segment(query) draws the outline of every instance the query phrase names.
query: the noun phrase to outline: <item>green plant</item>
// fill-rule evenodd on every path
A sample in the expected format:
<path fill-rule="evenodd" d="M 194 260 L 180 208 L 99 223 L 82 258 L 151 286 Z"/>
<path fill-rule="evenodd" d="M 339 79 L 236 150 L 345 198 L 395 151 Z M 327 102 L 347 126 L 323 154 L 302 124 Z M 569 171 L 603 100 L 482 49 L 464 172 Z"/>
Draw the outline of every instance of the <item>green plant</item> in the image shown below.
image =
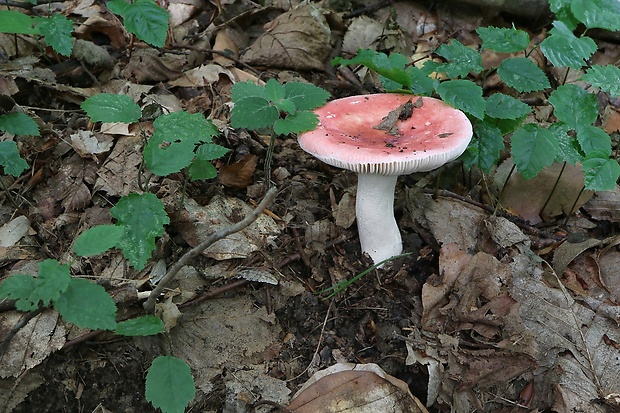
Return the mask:
<path fill-rule="evenodd" d="M 408 92 L 428 96 L 436 93 L 440 98 L 469 115 L 474 126 L 474 138 L 465 153 L 461 158 L 466 168 L 477 167 L 487 173 L 497 164 L 501 151 L 505 149 L 504 137 L 510 137 L 510 151 L 517 171 L 526 179 L 533 178 L 544 168 L 555 162 L 580 163 L 584 172 L 584 189 L 599 191 L 613 189 L 620 174 L 620 166 L 612 153 L 612 144 L 610 136 L 594 124 L 598 116 L 597 95 L 574 84 L 567 84 L 552 88 L 545 72 L 527 56 L 531 54 L 529 34 L 513 28 L 482 27 L 476 30 L 482 40 L 482 48 L 501 53 L 522 54 L 504 59 L 497 67 L 485 70 L 480 53 L 454 40 L 437 48 L 436 53 L 446 61 L 441 63 L 428 60 L 422 67 L 416 67 L 405 56 L 398 54 L 388 55 L 371 50 L 361 50 L 351 59 L 335 58 L 333 65 L 363 65 L 377 72 L 386 91 Z M 610 0 L 598 0 L 591 2 L 580 0 L 556 0 L 549 2 L 557 17 L 549 34 L 538 46 L 552 66 L 581 70 L 597 49 L 596 43 L 584 33 L 577 37 L 574 32 L 579 21 L 589 28 L 620 30 L 620 6 Z M 544 91 L 549 93 L 548 102 L 553 107 L 556 121 L 546 129 L 534 123 L 524 123 L 533 107 L 510 95 L 499 93 L 483 98 L 483 82 L 493 72 L 518 95 L 522 93 Z M 620 96 L 620 68 L 609 66 L 588 66 L 581 80 L 614 96 Z M 480 84 L 468 79 L 472 74 L 482 80 Z M 435 73 L 444 73 L 447 78 L 439 81 Z"/>

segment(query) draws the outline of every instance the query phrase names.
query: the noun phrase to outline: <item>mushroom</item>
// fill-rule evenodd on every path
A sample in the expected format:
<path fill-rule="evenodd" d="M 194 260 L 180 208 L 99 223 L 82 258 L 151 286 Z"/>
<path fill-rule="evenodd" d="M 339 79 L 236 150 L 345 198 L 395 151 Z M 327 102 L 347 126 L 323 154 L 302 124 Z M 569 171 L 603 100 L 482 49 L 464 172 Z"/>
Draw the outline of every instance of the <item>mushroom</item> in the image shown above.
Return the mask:
<path fill-rule="evenodd" d="M 317 128 L 299 135 L 298 140 L 302 149 L 328 164 L 358 173 L 358 183 L 356 205 L 356 215 L 361 248 L 378 264 L 402 252 L 402 240 L 393 212 L 395 185 L 399 175 L 433 170 L 457 158 L 465 151 L 472 137 L 472 126 L 465 114 L 437 99 L 403 94 L 371 94 L 350 97 L 334 100 L 313 111 L 319 116 L 319 124 Z"/>

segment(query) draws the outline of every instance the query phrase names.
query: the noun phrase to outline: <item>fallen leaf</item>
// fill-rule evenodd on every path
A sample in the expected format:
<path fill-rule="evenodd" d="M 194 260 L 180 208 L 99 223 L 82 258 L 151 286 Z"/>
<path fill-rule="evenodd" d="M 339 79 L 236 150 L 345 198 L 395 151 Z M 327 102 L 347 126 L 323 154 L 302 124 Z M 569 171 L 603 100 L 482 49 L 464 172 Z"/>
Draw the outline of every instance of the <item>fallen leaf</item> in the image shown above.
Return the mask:
<path fill-rule="evenodd" d="M 252 184 L 255 170 L 258 161 L 258 157 L 254 155 L 246 155 L 239 161 L 229 165 L 221 166 L 219 171 L 218 178 L 220 182 L 225 186 L 243 189 Z"/>

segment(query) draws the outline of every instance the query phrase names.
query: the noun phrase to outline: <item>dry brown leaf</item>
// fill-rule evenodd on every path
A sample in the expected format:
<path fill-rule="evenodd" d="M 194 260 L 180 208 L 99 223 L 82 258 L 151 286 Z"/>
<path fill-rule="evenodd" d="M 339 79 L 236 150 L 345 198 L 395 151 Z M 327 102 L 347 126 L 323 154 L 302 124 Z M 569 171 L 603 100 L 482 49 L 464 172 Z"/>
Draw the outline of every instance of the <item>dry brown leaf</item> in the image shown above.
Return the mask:
<path fill-rule="evenodd" d="M 214 42 L 213 49 L 221 52 L 230 53 L 231 57 L 238 59 L 239 55 L 239 49 L 235 43 L 232 38 L 228 33 L 226 29 L 218 31 Z M 235 61 L 218 54 L 214 54 L 213 59 L 214 62 L 224 67 L 233 66 Z"/>
<path fill-rule="evenodd" d="M 94 192 L 98 191 L 102 191 L 112 196 L 124 196 L 139 190 L 138 185 L 138 173 L 142 158 L 141 154 L 143 142 L 140 136 L 124 136 L 118 139 L 114 148 L 102 166 L 97 172 L 97 177 L 94 187 Z"/>
<path fill-rule="evenodd" d="M 113 138 L 107 135 L 96 134 L 90 131 L 78 131 L 78 133 L 70 135 L 71 139 L 71 144 L 73 148 L 80 156 L 85 158 L 87 157 L 93 159 L 98 163 L 97 155 L 108 152 L 112 148 L 113 142 Z"/>
<path fill-rule="evenodd" d="M 90 191 L 85 183 L 94 184 L 96 177 L 97 167 L 95 162 L 81 158 L 78 154 L 75 154 L 63 162 L 58 173 L 49 180 L 49 186 L 52 194 L 55 198 L 60 200 L 65 211 L 79 210 L 85 208 L 90 202 L 92 197 Z"/>
<path fill-rule="evenodd" d="M 253 183 L 253 177 L 258 160 L 258 157 L 254 155 L 246 155 L 239 161 L 232 164 L 220 167 L 218 178 L 223 185 L 230 187 L 244 189 Z"/>

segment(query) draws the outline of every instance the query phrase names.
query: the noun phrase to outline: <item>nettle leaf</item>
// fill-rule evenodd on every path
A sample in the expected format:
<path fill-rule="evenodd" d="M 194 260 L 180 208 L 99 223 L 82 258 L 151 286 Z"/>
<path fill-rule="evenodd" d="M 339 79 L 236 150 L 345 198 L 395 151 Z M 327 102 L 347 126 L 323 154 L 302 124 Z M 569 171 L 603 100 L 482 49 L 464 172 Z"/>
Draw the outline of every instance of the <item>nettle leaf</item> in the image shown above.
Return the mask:
<path fill-rule="evenodd" d="M 479 119 L 483 119 L 486 105 L 486 102 L 482 96 L 482 88 L 473 82 L 468 80 L 451 80 L 440 83 L 437 88 L 437 92 L 444 101 L 454 107 L 472 115 Z"/>
<path fill-rule="evenodd" d="M 459 77 L 465 77 L 471 72 L 478 74 L 485 68 L 482 65 L 482 59 L 479 52 L 464 45 L 457 40 L 453 39 L 449 45 L 443 44 L 436 50 L 436 53 L 446 59 L 449 62 L 440 65 L 439 70 L 446 73 L 448 77 L 452 78 Z"/>
<path fill-rule="evenodd" d="M 611 65 L 601 66 L 597 64 L 586 70 L 586 72 L 581 79 L 596 87 L 598 87 L 603 91 L 608 93 L 613 97 L 620 97 L 620 70 L 618 67 Z"/>
<path fill-rule="evenodd" d="M 124 228 L 116 225 L 99 225 L 88 229 L 81 234 L 75 241 L 74 246 L 74 251 L 78 256 L 87 257 L 96 255 L 104 252 L 114 247 L 120 240 L 124 232 Z"/>
<path fill-rule="evenodd" d="M 121 249 L 125 258 L 129 260 L 130 264 L 138 270 L 142 270 L 155 247 L 155 238 L 163 234 L 165 225 L 169 223 L 169 219 L 164 209 L 163 203 L 153 194 L 149 193 L 139 194 L 133 193 L 121 198 L 115 206 L 111 208 L 110 213 L 124 229 L 123 238 L 116 244 L 117 248 Z"/>
<path fill-rule="evenodd" d="M 159 334 L 164 331 L 164 323 L 159 317 L 148 315 L 117 323 L 115 332 L 117 335 L 132 336 L 147 336 Z"/>
<path fill-rule="evenodd" d="M 554 28 L 550 30 L 550 34 L 540 45 L 541 49 L 546 57 L 554 66 L 559 67 L 566 66 L 574 69 L 578 69 L 587 64 L 587 60 L 596 52 L 597 46 L 593 39 L 586 36 L 576 37 L 571 30 L 562 21 L 555 21 L 553 24 Z"/>
<path fill-rule="evenodd" d="M 571 127 L 562 122 L 556 122 L 547 129 L 557 138 L 559 146 L 558 153 L 556 157 L 556 161 L 561 162 L 565 161 L 573 165 L 581 163 L 584 157 L 581 152 L 580 146 L 576 138 L 570 135 Z"/>
<path fill-rule="evenodd" d="M 585 188 L 589 190 L 598 191 L 614 190 L 620 175 L 620 166 L 615 159 L 611 159 L 603 152 L 594 152 L 584 159 L 582 164 L 582 168 L 584 175 Z"/>
<path fill-rule="evenodd" d="M 500 157 L 500 153 L 505 147 L 502 133 L 498 127 L 485 121 L 486 122 L 477 122 L 474 126 L 475 139 L 474 138 L 461 158 L 464 164 L 465 168 L 470 169 L 474 166 L 478 167 L 487 174 L 495 166 Z"/>
<path fill-rule="evenodd" d="M 508 95 L 500 93 L 495 93 L 486 99 L 486 112 L 489 117 L 500 119 L 516 119 L 528 115 L 532 110 L 530 106 Z"/>
<path fill-rule="evenodd" d="M 527 92 L 543 90 L 550 87 L 549 81 L 542 70 L 531 60 L 527 58 L 517 57 L 505 59 L 498 67 L 497 72 L 500 78 L 509 86 L 520 92 Z"/>
<path fill-rule="evenodd" d="M 0 131 L 8 132 L 14 135 L 25 136 L 40 136 L 39 128 L 36 122 L 29 116 L 24 113 L 17 112 L 1 115 L 0 116 Z"/>
<path fill-rule="evenodd" d="M 54 307 L 66 321 L 72 323 L 81 328 L 112 330 L 116 327 L 116 306 L 113 300 L 103 287 L 87 280 L 76 278 L 72 278 L 66 290 L 54 303 Z"/>
<path fill-rule="evenodd" d="M 589 28 L 599 28 L 611 31 L 616 31 L 620 30 L 620 3 L 616 0 L 573 0 L 571 4 L 571 9 L 576 18 L 582 22 Z"/>
<path fill-rule="evenodd" d="M 499 53 L 513 53 L 522 51 L 526 49 L 530 42 L 530 36 L 524 31 L 513 28 L 481 27 L 475 30 L 482 39 L 482 48 L 492 50 Z"/>
<path fill-rule="evenodd" d="M 0 164 L 3 168 L 5 173 L 17 177 L 21 175 L 29 166 L 25 160 L 21 158 L 18 150 L 17 145 L 14 141 L 0 141 Z"/>
<path fill-rule="evenodd" d="M 32 17 L 20 12 L 12 10 L 0 10 L 0 33 L 24 34 L 29 35 L 38 34 L 38 27 L 35 27 L 37 20 Z"/>
<path fill-rule="evenodd" d="M 338 57 L 332 59 L 332 66 L 340 65 L 347 66 L 359 64 L 365 66 L 383 76 L 406 87 L 407 89 L 411 89 L 412 83 L 411 79 L 403 65 L 401 65 L 404 56 L 394 53 L 389 57 L 385 54 L 369 49 L 359 49 L 356 56 L 348 60 Z"/>
<path fill-rule="evenodd" d="M 65 17 L 63 14 L 55 13 L 48 18 L 40 18 L 37 25 L 39 32 L 44 38 L 45 42 L 53 48 L 58 53 L 64 56 L 69 57 L 72 51 L 74 41 L 72 36 L 73 28 L 73 22 Z"/>
<path fill-rule="evenodd" d="M 141 116 L 141 109 L 129 96 L 120 94 L 112 94 L 102 93 L 91 97 L 85 100 L 81 105 L 81 107 L 91 119 L 94 122 L 109 122 L 132 123 L 138 121 Z"/>
<path fill-rule="evenodd" d="M 274 125 L 274 132 L 280 135 L 284 135 L 293 133 L 297 134 L 303 132 L 314 129 L 318 124 L 318 116 L 314 113 L 310 111 L 299 111 L 291 115 L 290 115 L 283 119 L 278 119 Z"/>
<path fill-rule="evenodd" d="M 234 106 L 231 112 L 231 126 L 237 128 L 258 129 L 272 126 L 279 117 L 279 112 L 277 108 L 271 105 L 269 101 L 263 98 L 257 97 L 248 97 L 235 102 Z"/>
<path fill-rule="evenodd" d="M 123 14 L 125 27 L 127 31 L 136 35 L 139 39 L 144 41 L 155 47 L 163 47 L 167 36 L 168 28 L 169 13 L 151 0 L 137 0 L 125 8 Z"/>
<path fill-rule="evenodd" d="M 155 408 L 159 408 L 165 413 L 175 412 L 182 413 L 187 405 L 195 396 L 195 392 L 194 381 L 189 366 L 182 360 L 178 358 L 170 356 L 159 356 L 153 361 L 146 378 L 146 390 L 145 394 L 146 398 Z"/>
<path fill-rule="evenodd" d="M 598 115 L 598 104 L 596 96 L 573 84 L 560 86 L 552 92 L 548 100 L 554 108 L 554 113 L 557 119 L 569 125 L 572 129 L 577 130 L 581 127 L 592 124 L 596 119 Z"/>
<path fill-rule="evenodd" d="M 312 110 L 326 103 L 330 96 L 329 92 L 312 84 L 297 82 L 289 82 L 284 85 L 285 95 L 284 97 L 294 103 L 295 109 L 301 111 Z"/>
<path fill-rule="evenodd" d="M 609 157 L 612 152 L 612 144 L 610 136 L 604 131 L 601 128 L 593 126 L 581 126 L 577 132 L 577 139 L 581 148 L 587 157 L 591 153 L 595 152 L 604 153 Z"/>
<path fill-rule="evenodd" d="M 524 179 L 530 179 L 534 177 L 545 167 L 551 165 L 554 161 L 559 149 L 559 145 L 554 135 L 547 130 L 539 127 L 538 125 L 529 123 L 525 125 L 513 133 L 511 141 L 511 153 L 518 171 L 520 172 Z"/>

